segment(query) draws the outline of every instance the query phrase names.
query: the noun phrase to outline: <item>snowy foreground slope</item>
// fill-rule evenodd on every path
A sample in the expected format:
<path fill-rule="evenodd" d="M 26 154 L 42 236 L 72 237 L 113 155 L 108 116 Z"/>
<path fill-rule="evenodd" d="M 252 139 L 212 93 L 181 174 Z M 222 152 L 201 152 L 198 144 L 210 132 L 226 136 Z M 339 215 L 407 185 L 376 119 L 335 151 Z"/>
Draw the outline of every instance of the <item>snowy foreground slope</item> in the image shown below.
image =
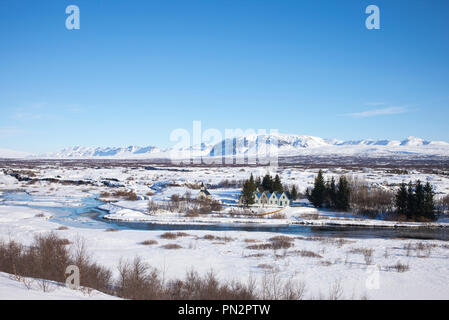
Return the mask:
<path fill-rule="evenodd" d="M 38 279 L 18 277 L 10 274 L 0 272 L 0 300 L 106 300 L 119 299 L 116 297 L 112 296 L 93 290 L 84 289 L 72 290 L 60 284 L 48 281 L 46 281 L 45 288 L 45 292 L 43 289 L 42 280 Z"/>
<path fill-rule="evenodd" d="M 142 147 L 135 146 L 123 147 L 90 148 L 77 146 L 64 149 L 59 152 L 35 155 L 31 158 L 78 159 L 188 159 L 194 157 L 211 158 L 224 156 L 247 157 L 257 155 L 264 155 L 270 148 L 270 154 L 274 153 L 282 157 L 307 156 L 346 156 L 410 158 L 417 157 L 449 157 L 449 143 L 441 141 L 428 141 L 415 137 L 409 137 L 401 141 L 397 140 L 378 140 L 368 139 L 353 141 L 344 141 L 333 139 L 327 139 L 311 136 L 302 135 L 280 134 L 258 135 L 254 134 L 238 137 L 234 139 L 227 139 L 212 145 L 205 144 L 175 148 L 162 149 L 154 146 Z M 0 158 L 26 158 L 27 154 L 0 149 Z"/>
<path fill-rule="evenodd" d="M 294 279 L 306 283 L 306 299 L 326 299 L 332 287 L 339 282 L 342 288 L 342 299 L 447 299 L 449 295 L 449 268 L 448 263 L 449 251 L 444 241 L 423 241 L 435 245 L 429 257 L 419 257 L 415 251 L 407 255 L 404 245 L 417 241 L 403 240 L 373 239 L 336 241 L 328 240 L 296 239 L 294 248 L 286 251 L 258 250 L 248 249 L 248 245 L 267 242 L 276 233 L 232 231 L 224 232 L 220 231 L 212 232 L 214 236 L 232 239 L 225 242 L 208 240 L 204 237 L 212 233 L 205 231 L 186 231 L 187 235 L 174 240 L 161 239 L 162 231 L 152 231 L 122 230 L 114 232 L 107 232 L 102 224 L 80 226 L 58 231 L 59 224 L 50 221 L 50 216 L 40 217 L 39 212 L 45 214 L 45 210 L 39 210 L 9 206 L 0 206 L 0 215 L 2 219 L 0 226 L 0 234 L 3 241 L 9 237 L 26 244 L 30 244 L 35 233 L 55 232 L 61 237 L 74 241 L 80 236 L 85 239 L 91 256 L 101 264 L 110 267 L 117 277 L 117 266 L 120 259 L 132 259 L 137 256 L 163 272 L 168 279 L 182 278 L 188 270 L 195 269 L 202 275 L 213 269 L 221 280 L 237 280 L 246 281 L 250 276 L 259 280 L 267 273 L 276 277 L 279 282 Z M 95 295 L 91 296 L 61 288 L 47 294 L 36 290 L 30 291 L 17 282 L 10 281 L 6 275 L 1 275 L 0 280 L 1 289 L 0 299 L 30 299 L 34 298 L 49 299 L 94 299 L 108 297 Z M 372 265 L 367 266 L 362 255 L 355 253 L 357 249 L 373 249 Z M 399 261 L 408 265 L 410 269 L 405 272 L 398 272 L 388 268 Z M 162 247 L 167 244 L 177 244 L 182 248 L 175 250 L 167 250 Z M 316 253 L 317 257 L 302 257 L 300 251 Z M 147 246 L 140 244 L 146 240 L 154 240 L 158 244 Z"/>

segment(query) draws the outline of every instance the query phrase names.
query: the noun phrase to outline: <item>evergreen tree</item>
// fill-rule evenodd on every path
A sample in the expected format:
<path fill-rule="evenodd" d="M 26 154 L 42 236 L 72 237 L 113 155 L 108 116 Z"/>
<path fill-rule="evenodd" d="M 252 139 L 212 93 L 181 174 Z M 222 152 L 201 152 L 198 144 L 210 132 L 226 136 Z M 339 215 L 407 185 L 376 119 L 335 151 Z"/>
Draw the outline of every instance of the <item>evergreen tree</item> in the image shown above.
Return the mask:
<path fill-rule="evenodd" d="M 350 190 L 349 183 L 346 177 L 344 176 L 340 176 L 337 193 L 336 202 L 336 209 L 341 210 L 348 210 L 350 207 Z"/>
<path fill-rule="evenodd" d="M 424 215 L 424 209 L 425 195 L 423 185 L 422 185 L 420 180 L 418 180 L 415 187 L 415 207 L 416 213 L 415 211 L 415 216 L 419 217 L 423 217 Z"/>
<path fill-rule="evenodd" d="M 308 199 L 309 197 L 309 200 L 315 207 L 320 208 L 322 207 L 325 199 L 325 193 L 326 191 L 324 179 L 323 175 L 322 170 L 319 170 L 319 172 L 316 178 L 315 177 L 314 187 L 310 193 Z"/>
<path fill-rule="evenodd" d="M 280 178 L 278 174 L 276 174 L 275 178 L 272 184 L 272 191 L 270 192 L 277 192 L 282 193 L 283 191 L 283 187 Z"/>
<path fill-rule="evenodd" d="M 264 191 L 271 192 L 273 191 L 273 184 L 272 177 L 268 174 L 266 174 L 263 179 L 262 182 L 262 187 Z"/>
<path fill-rule="evenodd" d="M 416 200 L 413 187 L 411 180 L 408 185 L 407 194 L 407 204 L 406 215 L 408 219 L 411 219 L 414 215 L 415 217 L 416 209 Z"/>
<path fill-rule="evenodd" d="M 256 188 L 262 189 L 261 188 L 262 184 L 261 179 L 260 177 L 257 177 L 255 181 Z"/>
<path fill-rule="evenodd" d="M 337 195 L 337 191 L 334 177 L 331 178 L 331 179 L 326 182 L 326 198 L 325 202 L 328 208 L 334 208 L 336 207 Z"/>
<path fill-rule="evenodd" d="M 243 186 L 242 193 L 242 203 L 246 206 L 248 206 L 255 203 L 254 194 L 254 193 L 256 190 L 256 186 L 254 182 L 250 179 L 245 181 Z"/>
<path fill-rule="evenodd" d="M 297 190 L 295 185 L 293 185 L 291 189 L 290 195 L 292 200 L 295 201 L 296 201 L 298 195 Z"/>
<path fill-rule="evenodd" d="M 424 217 L 431 220 L 436 220 L 435 208 L 434 193 L 433 189 L 429 182 L 427 182 L 423 189 L 424 191 L 424 207 L 423 209 L 424 213 Z"/>
<path fill-rule="evenodd" d="M 407 207 L 408 193 L 407 188 L 405 182 L 401 183 L 400 187 L 396 194 L 395 198 L 395 202 L 397 213 L 401 215 L 407 215 Z"/>

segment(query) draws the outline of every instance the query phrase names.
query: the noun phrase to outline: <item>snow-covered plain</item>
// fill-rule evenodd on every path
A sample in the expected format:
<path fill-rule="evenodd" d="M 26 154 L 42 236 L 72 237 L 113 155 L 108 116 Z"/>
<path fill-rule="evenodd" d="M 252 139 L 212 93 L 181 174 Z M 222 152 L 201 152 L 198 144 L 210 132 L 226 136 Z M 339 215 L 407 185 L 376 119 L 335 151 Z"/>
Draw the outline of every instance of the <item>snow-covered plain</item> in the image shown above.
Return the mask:
<path fill-rule="evenodd" d="M 187 235 L 170 240 L 160 237 L 166 230 L 134 230 L 106 221 L 96 220 L 84 215 L 71 215 L 78 209 L 82 208 L 87 199 L 116 190 L 101 183 L 104 179 L 118 179 L 125 187 L 120 190 L 133 190 L 140 198 L 161 202 L 168 199 L 172 194 L 183 194 L 189 190 L 193 196 L 199 191 L 191 185 L 201 182 L 213 185 L 226 179 L 230 181 L 248 178 L 249 174 L 259 175 L 279 173 L 284 183 L 297 185 L 300 192 L 312 183 L 317 170 L 285 168 L 183 168 L 186 170 L 147 170 L 142 167 L 72 167 L 46 164 L 32 169 L 34 178 L 51 178 L 92 181 L 91 185 L 70 185 L 45 181 L 33 182 L 21 182 L 10 176 L 0 172 L 0 239 L 5 240 L 13 239 L 29 245 L 36 234 L 54 231 L 58 236 L 74 241 L 79 237 L 84 238 L 91 255 L 98 263 L 110 267 L 117 277 L 117 266 L 120 258 L 131 259 L 138 255 L 151 265 L 161 270 L 167 278 L 181 278 L 192 268 L 203 274 L 213 269 L 222 280 L 247 280 L 250 276 L 260 279 L 266 274 L 277 277 L 282 281 L 292 278 L 303 281 L 306 286 L 306 299 L 327 298 L 337 283 L 341 283 L 344 299 L 449 299 L 449 242 L 434 240 L 415 240 L 396 238 L 371 238 L 364 239 L 347 237 L 343 239 L 291 235 L 294 246 L 288 249 L 251 249 L 251 245 L 268 243 L 270 238 L 281 234 L 274 232 L 235 230 L 230 231 L 186 230 Z M 379 169 L 367 169 L 348 173 L 385 188 L 404 181 L 420 179 L 431 182 L 440 196 L 449 193 L 449 180 L 447 176 L 414 172 L 405 175 L 391 174 Z M 166 213 L 150 216 L 145 212 L 148 200 L 128 201 L 106 202 L 105 207 L 113 217 L 121 216 L 125 220 L 138 220 L 142 218 L 158 219 L 159 223 L 165 222 L 193 224 L 196 220 L 189 220 L 181 214 Z M 300 220 L 315 222 L 333 220 L 374 223 L 351 215 L 321 211 L 306 207 L 293 207 L 286 210 L 284 219 L 255 218 L 255 222 L 277 224 Z M 64 299 L 66 294 L 72 298 L 97 298 L 78 293 L 56 291 L 55 296 L 36 290 L 23 290 L 19 282 L 4 274 L 0 274 L 0 299 L 20 298 Z M 210 189 L 213 196 L 228 205 L 238 198 L 238 188 Z M 233 218 L 225 216 L 192 218 L 201 220 L 196 223 L 208 223 L 212 221 L 229 224 L 245 221 L 252 218 Z M 6 190 L 26 191 L 29 197 L 9 199 Z M 399 262 L 410 267 L 408 271 L 398 272 L 390 267 Z M 424 244 L 427 249 L 423 251 L 406 249 L 409 244 Z M 373 251 L 371 260 L 368 264 L 360 249 Z M 324 173 L 329 176 L 347 172 L 343 169 L 334 169 Z M 164 244 L 179 244 L 181 249 L 169 250 L 163 248 Z M 156 240 L 156 245 L 142 245 L 145 240 Z M 318 214 L 319 219 L 309 219 L 311 214 Z M 111 227 L 116 228 L 115 232 L 106 231 Z M 62 231 L 60 226 L 69 226 Z M 309 257 L 311 251 L 316 257 Z"/>

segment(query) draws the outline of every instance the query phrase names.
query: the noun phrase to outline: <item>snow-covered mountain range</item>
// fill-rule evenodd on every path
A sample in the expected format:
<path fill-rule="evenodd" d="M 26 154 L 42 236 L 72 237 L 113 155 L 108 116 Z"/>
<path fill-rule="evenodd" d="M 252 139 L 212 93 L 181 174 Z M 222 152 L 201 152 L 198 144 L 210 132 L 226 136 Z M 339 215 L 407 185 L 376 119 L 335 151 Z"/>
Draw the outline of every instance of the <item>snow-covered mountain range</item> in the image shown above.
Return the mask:
<path fill-rule="evenodd" d="M 59 152 L 36 155 L 31 155 L 0 149 L 0 158 L 19 158 L 70 159 L 188 159 L 192 157 L 216 157 L 229 156 L 242 157 L 262 153 L 269 148 L 281 157 L 300 156 L 324 156 L 328 155 L 337 156 L 379 157 L 427 157 L 432 156 L 449 157 L 449 143 L 442 141 L 429 141 L 415 137 L 409 137 L 403 140 L 377 140 L 369 139 L 353 141 L 344 141 L 333 139 L 325 139 L 318 137 L 303 135 L 281 134 L 271 134 L 269 135 L 248 135 L 226 140 L 213 145 L 203 144 L 191 147 L 162 149 L 154 146 L 140 147 L 136 146 L 122 147 L 91 148 L 87 147 L 72 147 L 64 149 Z"/>

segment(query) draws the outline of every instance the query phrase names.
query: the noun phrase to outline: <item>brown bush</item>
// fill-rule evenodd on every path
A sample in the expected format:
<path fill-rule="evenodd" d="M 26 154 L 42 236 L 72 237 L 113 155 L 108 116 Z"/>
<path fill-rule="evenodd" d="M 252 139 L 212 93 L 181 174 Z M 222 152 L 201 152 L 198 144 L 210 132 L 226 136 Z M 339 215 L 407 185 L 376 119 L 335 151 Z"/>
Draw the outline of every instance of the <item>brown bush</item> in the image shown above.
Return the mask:
<path fill-rule="evenodd" d="M 138 199 L 138 198 L 135 192 L 131 191 L 117 191 L 113 193 L 113 197 L 121 198 L 125 200 L 132 201 L 137 201 Z"/>
<path fill-rule="evenodd" d="M 266 299 L 302 299 L 304 292 L 304 283 L 294 283 L 290 280 L 283 282 L 278 279 L 274 273 L 272 277 L 266 277 L 262 284 L 262 290 L 257 293 L 254 280 L 250 277 L 247 284 L 236 281 L 225 282 L 219 281 L 212 270 L 202 277 L 196 272 L 192 270 L 182 279 L 174 279 L 166 282 L 160 271 L 151 267 L 138 256 L 131 261 L 120 260 L 118 268 L 119 275 L 117 279 L 113 280 L 111 271 L 91 261 L 91 256 L 87 251 L 84 240 L 78 239 L 68 248 L 64 241 L 51 233 L 45 235 L 37 236 L 31 246 L 26 247 L 14 241 L 0 242 L 0 271 L 10 273 L 19 276 L 50 280 L 58 282 L 62 285 L 65 280 L 65 270 L 68 265 L 74 265 L 79 266 L 81 286 L 90 288 L 126 299 L 153 300 L 159 299 L 168 300 L 172 299 L 181 300 L 243 300 Z M 45 290 L 45 281 L 41 286 Z"/>

